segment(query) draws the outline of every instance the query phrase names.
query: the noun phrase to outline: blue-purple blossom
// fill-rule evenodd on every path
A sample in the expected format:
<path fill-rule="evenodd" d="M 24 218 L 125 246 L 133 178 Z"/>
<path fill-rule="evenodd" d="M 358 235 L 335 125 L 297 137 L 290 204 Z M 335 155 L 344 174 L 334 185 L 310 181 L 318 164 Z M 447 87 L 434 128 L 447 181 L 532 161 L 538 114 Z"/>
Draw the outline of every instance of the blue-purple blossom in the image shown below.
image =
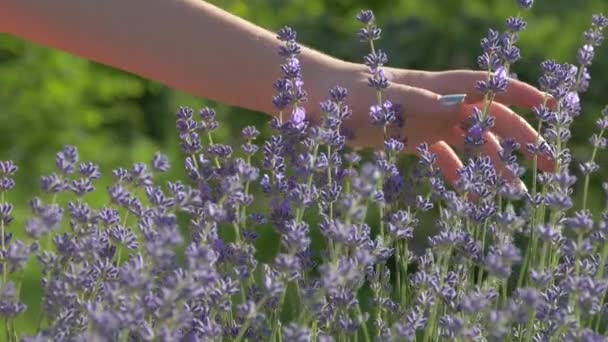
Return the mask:
<path fill-rule="evenodd" d="M 520 7 L 525 10 L 529 10 L 532 6 L 534 1 L 532 0 L 517 0 L 517 2 Z"/>
<path fill-rule="evenodd" d="M 78 152 L 76 146 L 66 145 L 62 150 L 56 154 L 55 162 L 58 170 L 64 174 L 73 174 L 75 166 L 78 160 Z"/>
<path fill-rule="evenodd" d="M 358 21 L 365 25 L 365 27 L 361 28 L 357 34 L 359 38 L 362 42 L 368 42 L 380 39 L 381 29 L 374 23 L 375 17 L 371 10 L 362 10 L 357 14 L 356 18 Z"/>
<path fill-rule="evenodd" d="M 477 89 L 481 92 L 485 94 L 493 93 L 493 94 L 505 92 L 507 87 L 508 82 L 507 77 L 507 69 L 501 66 L 497 68 L 491 75 L 488 81 L 478 81 L 477 85 Z"/>

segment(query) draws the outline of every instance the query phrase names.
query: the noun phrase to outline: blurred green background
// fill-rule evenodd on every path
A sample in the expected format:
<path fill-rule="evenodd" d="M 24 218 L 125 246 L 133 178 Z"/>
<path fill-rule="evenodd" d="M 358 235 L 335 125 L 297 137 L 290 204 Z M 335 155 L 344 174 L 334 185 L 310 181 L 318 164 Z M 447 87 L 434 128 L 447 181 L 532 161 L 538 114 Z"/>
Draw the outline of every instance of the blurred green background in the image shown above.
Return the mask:
<path fill-rule="evenodd" d="M 178 92 L 156 83 L 58 51 L 29 43 L 0 33 L 0 159 L 13 159 L 19 166 L 16 189 L 8 194 L 7 199 L 15 204 L 17 220 L 8 228 L 18 236 L 22 235 L 24 219 L 28 214 L 27 200 L 36 195 L 39 176 L 53 171 L 55 152 L 65 144 L 77 145 L 82 160 L 91 160 L 100 164 L 105 175 L 97 185 L 101 190 L 87 198 L 93 205 L 106 203 L 105 187 L 111 180 L 109 171 L 118 166 L 128 167 L 135 161 L 148 161 L 157 149 L 169 155 L 173 168 L 166 178 L 183 178 L 183 160 L 178 148 L 173 115 L 181 105 L 188 105 L 196 109 L 211 104 L 219 113 L 221 124 L 216 140 L 238 135 L 242 126 L 254 124 L 262 128 L 268 117 L 261 113 L 246 113 L 241 109 L 228 107 Z M 442 70 L 454 68 L 476 68 L 476 58 L 480 51 L 479 40 L 490 27 L 501 27 L 505 17 L 518 12 L 513 0 L 279 0 L 216 0 L 210 2 L 272 31 L 288 24 L 297 30 L 300 43 L 349 61 L 361 61 L 366 49 L 354 38 L 359 25 L 354 18 L 360 8 L 372 8 L 384 33 L 378 45 L 389 53 L 389 66 L 430 70 Z M 562 62 L 574 62 L 576 50 L 582 41 L 582 32 L 588 28 L 592 13 L 608 12 L 607 0 L 541 0 L 537 0 L 533 11 L 525 14 L 529 24 L 519 43 L 523 58 L 513 69 L 522 80 L 535 84 L 539 74 L 539 63 L 547 57 Z M 608 49 L 604 46 L 596 51 L 596 58 L 591 70 L 592 82 L 590 91 L 584 95 L 584 111 L 574 126 L 571 145 L 575 161 L 588 159 L 591 151 L 586 140 L 595 129 L 594 123 L 600 110 L 608 101 Z M 22 297 L 29 307 L 27 314 L 18 319 L 17 329 L 34 330 L 40 293 L 35 262 L 29 262 L 23 281 Z M 592 181 L 590 204 L 596 213 L 605 205 L 599 181 L 607 178 L 606 169 Z M 608 158 L 600 153 L 598 164 L 608 166 Z"/>

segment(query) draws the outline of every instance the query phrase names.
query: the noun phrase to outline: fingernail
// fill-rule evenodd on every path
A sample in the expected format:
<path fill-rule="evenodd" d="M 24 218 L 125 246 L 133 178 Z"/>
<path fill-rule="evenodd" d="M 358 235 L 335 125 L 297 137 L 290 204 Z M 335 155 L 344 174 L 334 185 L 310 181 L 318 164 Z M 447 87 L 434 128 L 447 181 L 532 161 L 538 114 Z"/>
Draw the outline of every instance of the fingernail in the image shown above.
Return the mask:
<path fill-rule="evenodd" d="M 554 103 L 556 101 L 554 96 L 552 94 L 545 92 L 543 92 L 544 96 L 544 100 L 545 99 L 547 103 Z"/>
<path fill-rule="evenodd" d="M 516 185 L 518 189 L 519 190 L 523 193 L 521 194 L 527 194 L 528 192 L 528 190 L 524 182 L 520 180 L 519 180 Z"/>
<path fill-rule="evenodd" d="M 452 94 L 448 95 L 444 95 L 439 98 L 439 101 L 442 105 L 447 106 L 454 106 L 463 103 L 467 95 L 468 94 Z"/>

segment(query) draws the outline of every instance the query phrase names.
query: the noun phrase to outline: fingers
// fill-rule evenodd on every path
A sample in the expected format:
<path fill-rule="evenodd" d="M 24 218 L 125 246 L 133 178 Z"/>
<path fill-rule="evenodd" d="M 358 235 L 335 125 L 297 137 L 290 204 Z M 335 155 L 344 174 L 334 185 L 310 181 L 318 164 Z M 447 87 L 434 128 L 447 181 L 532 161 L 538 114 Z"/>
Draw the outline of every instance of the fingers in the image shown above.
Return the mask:
<path fill-rule="evenodd" d="M 445 179 L 445 180 L 454 187 L 457 180 L 457 170 L 463 166 L 461 161 L 457 155 L 451 147 L 444 141 L 439 141 L 430 145 L 429 146 L 429 151 L 435 154 L 437 159 L 436 160 L 437 167 L 439 168 Z"/>
<path fill-rule="evenodd" d="M 437 155 L 437 163 L 447 182 L 453 185 L 457 179 L 457 170 L 462 167 L 462 163 L 452 148 L 453 146 L 457 151 L 464 152 L 464 139 L 465 131 L 460 127 L 460 123 L 469 117 L 475 104 L 459 104 L 446 105 L 445 101 L 441 101 L 441 96 L 436 92 L 420 88 L 393 83 L 387 90 L 386 98 L 396 99 L 403 104 L 406 115 L 405 135 L 411 141 L 428 141 L 430 144 L 429 148 Z M 515 182 L 520 188 L 525 189 L 525 185 L 516 177 L 501 159 L 499 153 L 502 149 L 496 134 L 502 137 L 512 137 L 523 146 L 528 143 L 535 143 L 537 135 L 534 129 L 522 118 L 503 104 L 494 103 L 490 108 L 490 113 L 495 119 L 495 126 L 492 132 L 484 133 L 485 144 L 480 147 L 482 154 L 489 156 L 496 169 L 497 173 L 509 181 Z M 539 166 L 544 169 L 551 169 L 551 162 L 547 160 L 540 160 Z M 542 101 L 542 92 L 540 96 L 536 100 Z"/>
<path fill-rule="evenodd" d="M 463 93 L 467 94 L 467 102 L 471 103 L 483 100 L 483 96 L 476 88 L 477 81 L 485 81 L 488 77 L 487 72 L 483 71 L 463 70 L 453 70 L 437 73 L 430 77 L 431 81 L 426 81 L 429 85 L 429 89 L 441 94 Z M 504 104 L 517 106 L 523 108 L 530 108 L 542 104 L 547 94 L 524 82 L 510 78 L 505 92 L 496 95 L 495 100 Z"/>
<path fill-rule="evenodd" d="M 485 132 L 483 136 L 485 142 L 481 147 L 481 153 L 489 157 L 496 169 L 498 175 L 504 177 L 507 181 L 512 182 L 522 189 L 526 189 L 525 184 L 510 171 L 505 163 L 500 158 L 499 152 L 502 150 L 498 139 L 492 132 Z M 446 139 L 448 143 L 461 153 L 464 152 L 465 148 L 464 140 L 465 132 L 462 128 L 455 126 L 450 130 L 450 134 Z"/>
<path fill-rule="evenodd" d="M 495 118 L 495 125 L 491 130 L 501 138 L 514 138 L 521 146 L 521 150 L 528 159 L 533 159 L 533 156 L 524 148 L 526 144 L 531 143 L 536 145 L 537 139 L 544 140 L 540 137 L 535 129 L 523 118 L 506 106 L 500 103 L 493 102 L 490 108 L 490 115 Z M 543 156 L 538 158 L 538 166 L 542 171 L 549 172 L 553 170 L 555 166 L 555 162 Z M 464 105 L 462 108 L 465 120 L 472 113 L 474 105 Z M 483 104 L 477 104 L 478 107 Z"/>
<path fill-rule="evenodd" d="M 458 106 L 450 106 L 442 105 L 440 101 L 441 95 L 430 90 L 393 83 L 386 91 L 387 99 L 397 99 L 403 104 L 405 113 L 417 113 L 415 114 L 433 124 L 429 126 L 443 126 L 447 127 L 451 123 L 458 121 Z"/>

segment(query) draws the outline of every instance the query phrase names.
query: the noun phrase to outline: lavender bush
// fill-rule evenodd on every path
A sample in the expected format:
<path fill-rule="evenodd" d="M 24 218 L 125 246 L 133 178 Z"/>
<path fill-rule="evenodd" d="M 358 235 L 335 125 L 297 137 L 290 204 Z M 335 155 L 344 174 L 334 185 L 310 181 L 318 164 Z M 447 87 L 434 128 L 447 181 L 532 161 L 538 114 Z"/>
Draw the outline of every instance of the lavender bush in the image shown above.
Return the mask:
<path fill-rule="evenodd" d="M 384 131 L 385 145 L 370 162 L 354 152 L 346 152 L 347 136 L 344 128 L 350 116 L 347 90 L 337 85 L 320 105 L 323 119 L 313 125 L 307 118 L 302 104 L 306 101 L 295 31 L 287 27 L 278 31 L 283 77 L 276 81 L 273 102 L 280 114 L 269 123 L 275 135 L 259 145 L 255 142 L 260 132 L 254 127 L 243 128 L 240 150 L 212 141 L 217 124 L 214 111 L 206 107 L 196 115 L 191 108 L 181 108 L 175 117 L 188 180 L 156 184 L 153 178 L 169 169 L 168 159 L 159 152 L 148 162 L 113 170 L 114 184 L 107 188 L 109 203 L 94 209 L 85 202 L 101 172 L 94 163 L 80 162 L 77 148 L 68 145 L 56 155 L 56 172 L 39 179 L 43 195 L 30 200 L 31 215 L 25 224 L 26 242 L 12 238 L 12 205 L 7 202 L 17 167 L 12 161 L 0 162 L 1 291 L 0 309 L 6 341 L 358 341 L 486 341 L 605 341 L 607 321 L 608 204 L 603 213 L 590 213 L 586 203 L 591 174 L 600 168 L 594 161 L 598 150 L 607 147 L 608 107 L 599 114 L 598 131 L 589 138 L 593 149 L 590 161 L 573 166 L 567 145 L 573 120 L 581 113 L 579 94 L 588 90 L 594 48 L 602 43 L 608 18 L 595 14 L 573 64 L 543 61 L 538 85 L 547 93 L 546 103 L 534 109 L 540 135 L 536 143 L 521 147 L 535 156 L 529 193 L 512 185 L 497 174 L 490 160 L 479 153 L 484 131 L 494 124 L 487 110 L 496 95 L 506 90 L 510 70 L 520 56 L 516 37 L 527 26 L 521 16 L 507 18 L 504 31 L 491 30 L 482 41 L 478 67 L 489 72 L 487 80 L 478 83 L 486 109 L 473 112 L 466 128 L 467 158 L 454 189 L 446 188 L 427 144 L 416 146 L 420 159 L 410 175 L 403 174 L 396 164 L 407 140 L 390 134 L 390 126 L 407 124 L 407 115 L 385 98 L 384 90 L 390 86 L 382 69 L 388 57 L 374 45 L 382 34 L 371 11 L 361 11 L 356 18 L 364 25 L 357 36 L 372 50 L 364 60 L 370 71 L 369 84 L 378 101 L 369 105 L 370 124 Z M 28 258 L 36 258 L 41 268 L 42 308 L 38 314 L 38 331 L 30 335 L 15 330 L 14 319 L 27 309 L 22 302 L 20 275 Z M 280 235 L 280 249 L 269 263 L 255 259 L 257 231 L 270 226 Z M 428 249 L 416 254 L 411 245 L 422 214 L 435 209 L 437 234 L 428 237 Z M 514 154 L 521 146 L 504 136 L 501 157 L 519 177 L 525 172 Z M 557 163 L 553 173 L 537 172 L 538 156 L 548 156 Z M 571 194 L 576 180 L 583 178 L 583 203 L 574 203 Z M 321 232 L 323 247 L 311 247 L 312 231 Z M 269 203 L 265 212 L 253 211 L 254 200 Z M 64 209 L 58 204 L 57 196 L 74 196 Z M 369 214 L 378 212 L 379 225 L 371 228 Z M 521 9 L 530 9 L 532 1 L 517 0 Z M 305 216 L 315 216 L 315 227 Z"/>

